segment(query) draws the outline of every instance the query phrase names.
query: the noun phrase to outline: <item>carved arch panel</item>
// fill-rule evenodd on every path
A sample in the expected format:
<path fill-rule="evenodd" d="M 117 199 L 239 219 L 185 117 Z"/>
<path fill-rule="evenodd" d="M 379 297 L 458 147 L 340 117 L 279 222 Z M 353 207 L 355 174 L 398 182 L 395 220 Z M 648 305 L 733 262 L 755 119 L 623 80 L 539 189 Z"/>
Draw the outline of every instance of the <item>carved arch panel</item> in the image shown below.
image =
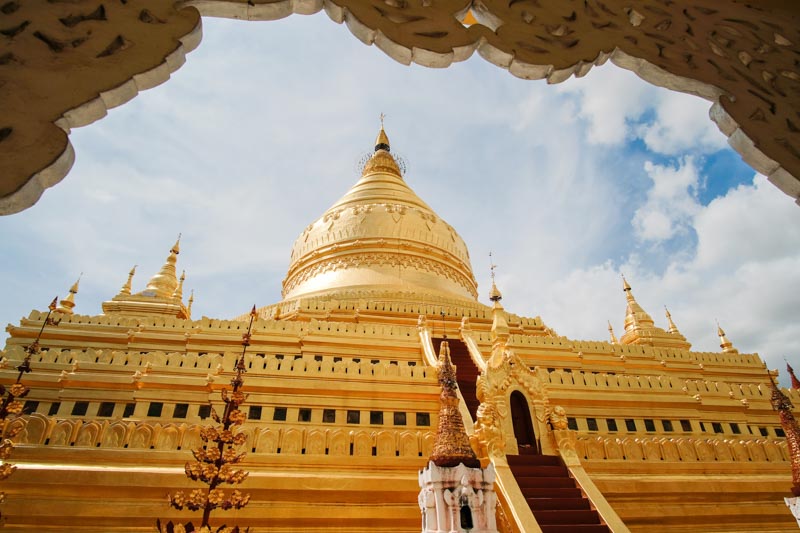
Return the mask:
<path fill-rule="evenodd" d="M 333 22 L 342 23 L 362 42 L 375 45 L 397 61 L 441 68 L 470 57 L 474 52 L 517 77 L 559 83 L 572 75 L 581 76 L 609 59 L 654 84 L 712 100 L 711 117 L 746 161 L 794 199 L 800 197 L 800 71 L 795 61 L 800 45 L 800 4 L 770 0 L 760 2 L 696 0 L 639 0 L 633 5 L 622 0 L 437 0 L 388 1 L 384 0 L 190 0 L 174 2 L 73 0 L 55 3 L 44 0 L 10 0 L 0 13 L 0 198 L 0 214 L 15 213 L 35 203 L 44 189 L 63 179 L 75 158 L 67 137 L 70 129 L 91 123 L 144 90 L 165 81 L 200 42 L 201 15 L 256 20 L 276 20 L 295 13 L 312 14 L 324 9 Z M 479 22 L 467 26 L 460 22 L 469 10 Z"/>

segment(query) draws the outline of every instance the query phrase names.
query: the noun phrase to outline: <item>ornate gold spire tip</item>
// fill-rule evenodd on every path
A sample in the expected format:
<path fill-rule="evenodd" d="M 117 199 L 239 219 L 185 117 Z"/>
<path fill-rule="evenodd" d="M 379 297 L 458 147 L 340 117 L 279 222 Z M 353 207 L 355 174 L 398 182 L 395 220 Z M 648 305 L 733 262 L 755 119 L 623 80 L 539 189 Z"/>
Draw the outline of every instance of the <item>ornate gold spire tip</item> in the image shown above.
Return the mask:
<path fill-rule="evenodd" d="M 671 314 L 666 306 L 664 306 L 665 310 L 665 314 L 667 319 L 668 325 L 668 332 L 671 333 L 679 333 L 678 329 L 673 320 Z"/>
<path fill-rule="evenodd" d="M 610 337 L 610 340 L 612 344 L 619 344 L 619 342 L 615 334 L 612 326 L 609 320 L 608 323 L 608 329 Z"/>
<path fill-rule="evenodd" d="M 73 294 L 77 294 L 79 286 L 79 283 L 82 277 L 83 273 L 82 271 L 79 276 L 73 285 L 70 287 L 69 292 Z"/>
<path fill-rule="evenodd" d="M 495 272 L 497 265 L 493 263 L 492 256 L 492 252 L 489 252 L 490 266 L 490 274 L 492 282 L 492 286 L 490 292 L 489 299 L 494 302 L 498 302 L 502 299 L 502 295 L 496 285 L 495 280 Z"/>
<path fill-rule="evenodd" d="M 73 309 L 76 305 L 74 299 L 75 295 L 78 293 L 79 283 L 83 273 L 81 272 L 77 280 L 73 283 L 68 292 L 68 296 L 60 301 L 58 306 L 55 310 L 58 312 L 65 314 L 73 314 Z"/>
<path fill-rule="evenodd" d="M 628 283 L 623 273 L 622 275 L 623 287 L 623 291 L 629 292 L 629 294 L 631 290 L 631 286 Z"/>
<path fill-rule="evenodd" d="M 123 285 L 120 290 L 120 295 L 130 295 L 132 290 L 132 280 L 136 272 L 136 269 L 138 265 L 134 265 L 132 269 L 130 270 L 128 275 L 127 280 Z"/>
<path fill-rule="evenodd" d="M 381 113 L 380 117 L 381 127 L 375 143 L 374 151 L 384 150 L 388 152 L 390 151 L 390 145 L 388 137 L 385 132 L 384 128 L 384 124 L 385 114 Z"/>
<path fill-rule="evenodd" d="M 719 337 L 720 343 L 720 347 L 723 353 L 738 353 L 738 349 L 735 348 L 732 343 L 727 337 L 725 331 L 721 327 L 717 320 L 717 333 Z"/>

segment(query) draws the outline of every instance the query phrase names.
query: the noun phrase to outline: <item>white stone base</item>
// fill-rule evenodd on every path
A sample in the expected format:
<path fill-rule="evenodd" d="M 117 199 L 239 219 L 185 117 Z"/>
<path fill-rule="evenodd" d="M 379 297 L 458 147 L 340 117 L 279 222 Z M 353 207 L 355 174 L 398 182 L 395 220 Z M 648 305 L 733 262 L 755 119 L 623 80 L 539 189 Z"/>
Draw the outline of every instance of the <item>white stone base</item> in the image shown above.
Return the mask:
<path fill-rule="evenodd" d="M 786 504 L 798 523 L 798 526 L 800 526 L 800 497 L 793 497 L 791 498 L 784 498 Z"/>
<path fill-rule="evenodd" d="M 456 467 L 440 467 L 429 461 L 428 466 L 419 473 L 419 483 L 421 490 L 418 500 L 422 515 L 422 533 L 497 533 L 495 513 L 497 499 L 494 492 L 495 470 L 491 463 L 486 469 L 470 468 L 461 463 Z M 462 507 L 469 507 L 473 528 L 463 529 L 461 521 Z"/>

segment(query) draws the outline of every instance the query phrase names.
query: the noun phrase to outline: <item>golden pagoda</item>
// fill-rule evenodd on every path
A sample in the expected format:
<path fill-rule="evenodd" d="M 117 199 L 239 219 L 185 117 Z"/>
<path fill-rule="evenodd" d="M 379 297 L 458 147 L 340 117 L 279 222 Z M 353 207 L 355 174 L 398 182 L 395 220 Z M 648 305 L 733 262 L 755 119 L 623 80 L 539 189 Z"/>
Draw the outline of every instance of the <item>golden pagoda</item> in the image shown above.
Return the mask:
<path fill-rule="evenodd" d="M 667 310 L 666 330 L 656 325 L 624 281 L 624 333 L 618 340 L 609 321 L 610 341 L 576 340 L 558 335 L 539 318 L 518 316 L 500 305 L 501 293 L 493 280 L 488 305 L 481 303 L 466 244 L 406 183 L 383 128 L 355 186 L 300 233 L 292 248 L 281 301 L 256 310 L 250 331 L 250 312 L 233 319 L 191 318 L 191 301 L 183 303 L 183 276 L 177 277 L 179 242 L 171 248 L 164 265 L 141 292 L 134 289 L 134 266 L 121 290 L 102 304 L 102 314 L 80 314 L 72 292 L 62 303 L 58 328 L 41 329 L 47 313 L 35 310 L 8 331 L 0 380 L 11 384 L 28 347 L 41 331 L 40 352 L 31 359 L 23 415 L 6 421 L 4 431 L 16 440 L 12 458 L 17 471 L 5 481 L 2 513 L 7 531 L 146 532 L 160 523 L 200 523 L 190 510 L 170 508 L 166 497 L 195 489 L 183 470 L 193 451 L 202 447 L 211 418 L 224 407 L 220 392 L 243 371 L 243 467 L 250 474 L 240 487 L 250 496 L 249 505 L 220 515 L 214 527 L 235 525 L 261 532 L 409 532 L 421 530 L 418 473 L 430 460 L 491 469 L 497 503 L 491 522 L 501 532 L 610 531 L 792 531 L 798 526 L 782 500 L 792 491 L 792 456 L 771 402 L 773 382 L 758 355 L 737 352 L 720 328 L 721 352 L 694 352 Z M 782 391 L 795 406 L 800 402 L 800 390 Z M 444 491 L 442 498 L 467 498 L 466 494 Z M 248 352 L 240 356 L 243 334 L 247 334 Z M 488 498 L 477 487 L 468 498 Z"/>

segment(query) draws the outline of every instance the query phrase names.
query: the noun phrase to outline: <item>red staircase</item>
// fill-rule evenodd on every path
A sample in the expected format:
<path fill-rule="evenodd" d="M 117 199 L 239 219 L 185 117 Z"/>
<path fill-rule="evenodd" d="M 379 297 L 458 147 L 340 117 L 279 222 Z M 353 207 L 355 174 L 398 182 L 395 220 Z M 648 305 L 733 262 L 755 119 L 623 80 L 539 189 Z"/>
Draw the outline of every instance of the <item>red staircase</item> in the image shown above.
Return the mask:
<path fill-rule="evenodd" d="M 476 394 L 476 381 L 480 371 L 474 363 L 464 342 L 459 339 L 453 338 L 447 338 L 450 350 L 450 355 L 452 363 L 456 366 L 457 382 L 468 409 L 472 417 L 473 422 L 476 421 L 476 415 L 479 404 Z M 438 354 L 440 343 L 443 339 L 437 338 L 433 339 L 434 351 Z"/>
<path fill-rule="evenodd" d="M 591 509 L 590 502 L 583 494 L 560 457 L 556 456 L 537 455 L 535 446 L 520 446 L 521 455 L 507 457 L 510 468 L 538 523 L 544 533 L 610 533 L 609 528 L 602 523 L 597 512 Z M 476 394 L 476 381 L 480 371 L 474 363 L 464 342 L 459 339 L 448 338 L 451 359 L 456 368 L 458 386 L 474 422 L 479 404 Z M 439 352 L 441 338 L 434 338 L 434 351 Z"/>
<path fill-rule="evenodd" d="M 524 454 L 515 456 L 507 456 L 508 463 L 524 496 L 536 520 L 544 533 L 610 533 L 608 527 L 602 523 L 597 512 L 591 509 L 589 500 L 585 498 L 573 478 L 569 476 L 568 469 L 559 456 Z"/>

